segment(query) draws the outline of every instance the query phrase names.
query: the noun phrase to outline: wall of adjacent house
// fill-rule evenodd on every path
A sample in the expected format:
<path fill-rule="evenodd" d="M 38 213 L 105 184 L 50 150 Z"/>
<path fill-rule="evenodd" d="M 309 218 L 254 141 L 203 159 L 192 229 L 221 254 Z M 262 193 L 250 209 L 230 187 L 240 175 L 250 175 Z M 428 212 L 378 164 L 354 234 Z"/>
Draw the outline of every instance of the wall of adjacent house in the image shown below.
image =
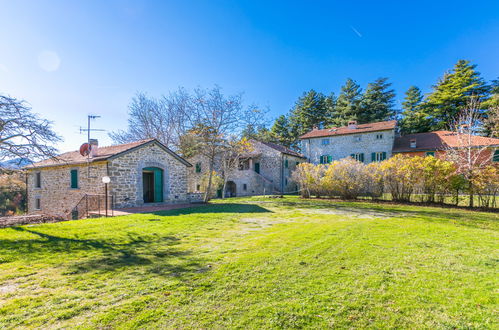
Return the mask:
<path fill-rule="evenodd" d="M 381 152 L 385 152 L 388 159 L 391 155 L 395 137 L 395 130 L 384 130 L 386 131 L 369 132 L 354 134 L 350 134 L 334 136 L 306 139 L 301 141 L 302 151 L 310 162 L 316 164 L 320 163 L 320 157 L 324 155 L 332 156 L 332 160 L 339 160 L 348 157 L 352 154 L 364 153 L 364 163 L 370 163 L 372 153 Z M 323 145 L 323 139 L 329 139 L 329 144 Z M 382 133 L 382 138 L 377 140 L 376 136 Z"/>
<path fill-rule="evenodd" d="M 115 200 L 115 205 L 117 208 L 138 206 L 144 205 L 143 196 L 143 169 L 147 167 L 156 167 L 163 170 L 163 201 L 168 203 L 178 203 L 190 201 L 187 195 L 187 182 L 188 167 L 172 155 L 156 144 L 148 144 L 132 151 L 120 155 L 113 159 L 109 160 L 109 175 L 111 179 L 110 187 Z"/>
<path fill-rule="evenodd" d="M 28 200 L 28 214 L 48 214 L 67 217 L 75 206 L 85 194 L 100 194 L 104 195 L 104 185 L 102 182 L 102 177 L 107 175 L 106 162 L 86 164 L 80 165 L 69 165 L 28 170 L 27 180 Z M 78 188 L 71 188 L 71 170 L 78 170 Z M 41 187 L 37 188 L 35 183 L 37 171 L 40 173 Z M 40 209 L 36 209 L 36 199 L 40 198 Z"/>
<path fill-rule="evenodd" d="M 291 173 L 296 168 L 296 164 L 305 160 L 299 157 L 284 154 L 270 147 L 258 142 L 253 142 L 251 154 L 258 154 L 258 156 L 251 158 L 249 168 L 244 170 L 235 169 L 228 174 L 228 181 L 233 181 L 236 185 L 236 196 L 246 196 L 276 193 L 281 191 L 288 192 L 296 191 L 297 187 L 295 183 L 291 181 Z M 187 160 L 194 166 L 189 169 L 189 191 L 196 192 L 201 185 L 201 181 L 204 175 L 208 172 L 209 164 L 207 159 L 199 154 Z M 255 163 L 260 163 L 260 174 L 255 172 Z M 220 162 L 217 161 L 215 165 L 215 171 L 220 173 Z M 201 172 L 196 172 L 196 164 L 200 164 Z M 213 196 L 216 197 L 216 188 L 213 192 Z M 284 166 L 287 159 L 288 167 Z"/>

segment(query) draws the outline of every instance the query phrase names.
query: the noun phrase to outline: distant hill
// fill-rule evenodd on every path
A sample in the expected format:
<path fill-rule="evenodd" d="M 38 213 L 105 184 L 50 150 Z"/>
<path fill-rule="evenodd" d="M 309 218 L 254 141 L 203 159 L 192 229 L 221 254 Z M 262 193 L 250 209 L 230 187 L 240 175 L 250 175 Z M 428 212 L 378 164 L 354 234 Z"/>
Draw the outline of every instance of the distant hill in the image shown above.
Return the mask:
<path fill-rule="evenodd" d="M 17 159 L 13 159 L 2 162 L 0 162 L 0 168 L 13 169 L 19 169 L 25 166 L 30 164 L 32 162 L 28 159 L 24 158 L 15 158 Z"/>

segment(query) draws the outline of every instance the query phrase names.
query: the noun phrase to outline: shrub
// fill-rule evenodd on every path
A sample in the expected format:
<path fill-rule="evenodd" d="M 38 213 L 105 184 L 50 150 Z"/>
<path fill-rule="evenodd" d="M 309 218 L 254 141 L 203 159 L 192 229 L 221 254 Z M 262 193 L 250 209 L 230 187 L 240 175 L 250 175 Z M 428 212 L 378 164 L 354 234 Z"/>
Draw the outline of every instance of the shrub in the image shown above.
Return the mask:
<path fill-rule="evenodd" d="M 322 189 L 328 196 L 339 196 L 344 199 L 354 199 L 362 194 L 366 194 L 366 189 L 368 185 L 369 178 L 367 172 L 366 166 L 362 163 L 351 158 L 348 158 L 333 162 L 327 166 L 324 175 L 320 181 Z"/>

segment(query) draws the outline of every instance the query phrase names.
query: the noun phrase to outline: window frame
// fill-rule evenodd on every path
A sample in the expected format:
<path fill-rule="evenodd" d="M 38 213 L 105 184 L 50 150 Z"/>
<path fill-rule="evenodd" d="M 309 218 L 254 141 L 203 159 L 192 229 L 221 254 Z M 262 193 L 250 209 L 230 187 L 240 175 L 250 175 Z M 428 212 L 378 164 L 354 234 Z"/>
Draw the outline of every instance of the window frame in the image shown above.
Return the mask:
<path fill-rule="evenodd" d="M 322 139 L 321 140 L 321 145 L 329 145 L 330 143 L 330 139 L 328 138 L 324 138 Z"/>
<path fill-rule="evenodd" d="M 195 165 L 195 173 L 201 173 L 202 169 L 201 164 L 201 162 L 197 162 Z"/>
<path fill-rule="evenodd" d="M 35 180 L 34 184 L 36 189 L 40 189 L 42 188 L 41 177 L 41 173 L 42 172 L 39 171 L 35 172 Z"/>
<path fill-rule="evenodd" d="M 41 197 L 37 196 L 36 198 L 35 196 L 35 202 L 34 209 L 37 210 L 41 210 Z"/>
<path fill-rule="evenodd" d="M 425 157 L 432 156 L 430 157 L 435 157 L 435 152 L 433 151 L 429 151 L 425 152 Z"/>
<path fill-rule="evenodd" d="M 77 169 L 70 169 L 70 189 L 78 189 L 80 188 L 79 183 L 79 170 Z M 73 173 L 76 173 L 76 186 L 73 186 Z"/>
<path fill-rule="evenodd" d="M 243 191 L 247 191 L 247 184 L 245 183 L 243 183 Z"/>
<path fill-rule="evenodd" d="M 492 162 L 495 162 L 493 163 L 499 162 L 499 149 L 496 149 L 492 154 Z"/>

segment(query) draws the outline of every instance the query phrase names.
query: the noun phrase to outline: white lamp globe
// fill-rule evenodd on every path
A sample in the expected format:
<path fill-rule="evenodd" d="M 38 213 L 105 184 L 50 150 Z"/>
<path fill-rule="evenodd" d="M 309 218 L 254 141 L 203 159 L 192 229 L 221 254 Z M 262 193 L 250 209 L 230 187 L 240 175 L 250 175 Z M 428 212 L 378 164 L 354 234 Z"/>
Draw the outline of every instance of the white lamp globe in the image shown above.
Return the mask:
<path fill-rule="evenodd" d="M 106 176 L 102 177 L 102 181 L 105 185 L 106 184 L 110 183 L 111 180 L 109 176 Z"/>

